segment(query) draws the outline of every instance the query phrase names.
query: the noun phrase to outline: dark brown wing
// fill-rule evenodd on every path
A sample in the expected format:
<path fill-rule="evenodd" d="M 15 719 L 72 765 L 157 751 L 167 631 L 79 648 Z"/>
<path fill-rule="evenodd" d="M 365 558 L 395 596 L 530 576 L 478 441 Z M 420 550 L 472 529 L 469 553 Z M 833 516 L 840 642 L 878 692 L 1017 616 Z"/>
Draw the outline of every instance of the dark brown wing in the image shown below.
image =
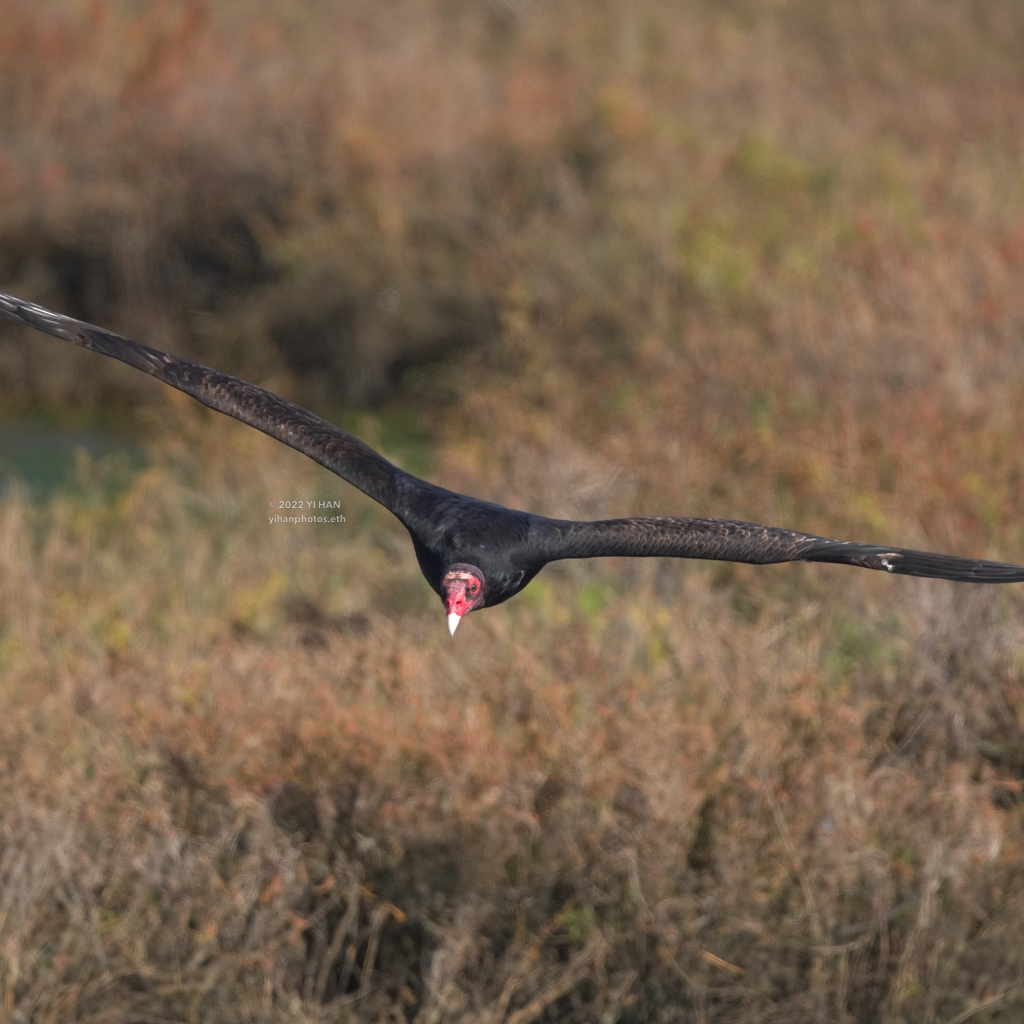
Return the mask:
<path fill-rule="evenodd" d="M 124 338 L 103 329 L 52 312 L 23 300 L 0 293 L 0 314 L 10 320 L 37 329 L 93 351 L 113 357 L 154 376 L 208 406 L 256 428 L 308 456 L 346 480 L 395 513 L 397 500 L 396 483 L 400 477 L 413 480 L 359 439 L 327 421 L 281 397 L 252 384 Z"/>
<path fill-rule="evenodd" d="M 897 548 L 841 541 L 757 524 L 726 520 L 693 518 L 649 517 L 587 522 L 549 520 L 539 532 L 546 561 L 611 555 L 624 556 L 668 556 L 762 564 L 796 561 L 830 562 L 864 567 L 898 574 L 977 583 L 1004 583 L 1024 581 L 1024 566 Z"/>

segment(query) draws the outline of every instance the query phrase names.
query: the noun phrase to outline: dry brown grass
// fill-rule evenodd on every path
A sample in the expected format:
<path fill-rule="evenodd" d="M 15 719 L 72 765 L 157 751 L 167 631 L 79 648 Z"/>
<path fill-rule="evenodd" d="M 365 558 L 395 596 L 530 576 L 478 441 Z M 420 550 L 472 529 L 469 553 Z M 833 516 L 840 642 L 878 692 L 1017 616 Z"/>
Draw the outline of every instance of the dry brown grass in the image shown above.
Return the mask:
<path fill-rule="evenodd" d="M 622 561 L 552 566 L 511 604 L 470 618 L 452 642 L 399 526 L 370 502 L 273 442 L 176 401 L 104 361 L 13 332 L 0 350 L 5 410 L 148 400 L 154 464 L 114 501 L 103 496 L 103 467 L 84 467 L 81 491 L 40 506 L 15 493 L 0 501 L 0 1020 L 841 1021 L 1012 1021 L 1024 1006 L 1024 643 L 1020 589 L 982 590 L 819 566 L 754 567 Z M 446 485 L 538 511 L 580 516 L 651 512 L 733 515 L 821 532 L 1023 561 L 1024 394 L 1024 15 L 1014 2 L 507 4 L 183 5 L 9 3 L 0 22 L 0 272 L 8 289 L 294 390 L 322 410 L 343 397 L 403 397 L 345 422 L 395 456 L 426 464 L 408 429 L 431 434 L 430 475 Z M 295 494 L 343 498 L 346 524 L 322 529 L 266 525 L 267 501 Z"/>

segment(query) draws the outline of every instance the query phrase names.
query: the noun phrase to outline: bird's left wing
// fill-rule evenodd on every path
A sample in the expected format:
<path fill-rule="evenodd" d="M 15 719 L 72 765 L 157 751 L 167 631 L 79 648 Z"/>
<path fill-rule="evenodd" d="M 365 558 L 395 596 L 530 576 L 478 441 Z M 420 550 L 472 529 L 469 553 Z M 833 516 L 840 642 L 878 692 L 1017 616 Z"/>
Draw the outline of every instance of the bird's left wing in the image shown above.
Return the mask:
<path fill-rule="evenodd" d="M 212 408 L 256 428 L 308 456 L 345 479 L 394 513 L 397 502 L 396 483 L 406 475 L 358 438 L 280 396 L 252 384 L 130 340 L 90 324 L 57 314 L 31 303 L 0 293 L 0 314 L 10 320 L 34 328 L 90 350 L 116 358 L 159 379 Z"/>
<path fill-rule="evenodd" d="M 1024 566 L 892 547 L 835 540 L 798 532 L 739 521 L 696 518 L 648 517 L 586 522 L 547 520 L 541 534 L 541 545 L 546 561 L 603 556 L 667 556 L 761 564 L 800 561 L 839 563 L 907 575 L 977 583 L 1004 583 L 1024 581 Z"/>

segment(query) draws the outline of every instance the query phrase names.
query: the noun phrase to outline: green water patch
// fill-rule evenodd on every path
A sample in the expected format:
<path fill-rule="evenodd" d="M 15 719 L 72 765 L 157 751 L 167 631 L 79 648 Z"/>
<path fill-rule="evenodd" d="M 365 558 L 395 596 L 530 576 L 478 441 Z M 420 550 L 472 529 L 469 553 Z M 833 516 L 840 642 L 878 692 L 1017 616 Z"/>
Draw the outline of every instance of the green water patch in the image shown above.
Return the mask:
<path fill-rule="evenodd" d="M 112 497 L 124 490 L 135 475 L 149 463 L 142 446 L 126 438 L 91 429 L 68 429 L 27 421 L 0 423 L 0 496 L 17 481 L 29 491 L 33 498 L 43 500 L 59 492 L 73 491 L 86 486 L 99 486 L 104 493 Z"/>

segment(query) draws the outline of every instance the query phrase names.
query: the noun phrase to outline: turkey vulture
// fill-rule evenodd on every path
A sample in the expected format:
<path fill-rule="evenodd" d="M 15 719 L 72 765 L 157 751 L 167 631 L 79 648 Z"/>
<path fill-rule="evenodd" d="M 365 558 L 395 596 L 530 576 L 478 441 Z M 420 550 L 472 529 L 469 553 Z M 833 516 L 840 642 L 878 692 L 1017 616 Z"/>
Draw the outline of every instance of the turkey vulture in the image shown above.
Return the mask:
<path fill-rule="evenodd" d="M 549 561 L 600 556 L 670 556 L 763 564 L 796 561 L 840 563 L 901 574 L 975 583 L 1024 582 L 1024 566 L 837 540 L 739 521 L 699 518 L 650 517 L 587 521 L 558 520 L 516 510 L 443 489 L 397 468 L 356 437 L 275 394 L 215 370 L 173 356 L 11 296 L 0 294 L 0 315 L 121 361 L 156 377 L 214 409 L 250 425 L 300 451 L 351 483 L 392 512 L 409 531 L 421 571 L 444 602 L 451 634 L 467 612 L 499 604 L 522 590 Z"/>

